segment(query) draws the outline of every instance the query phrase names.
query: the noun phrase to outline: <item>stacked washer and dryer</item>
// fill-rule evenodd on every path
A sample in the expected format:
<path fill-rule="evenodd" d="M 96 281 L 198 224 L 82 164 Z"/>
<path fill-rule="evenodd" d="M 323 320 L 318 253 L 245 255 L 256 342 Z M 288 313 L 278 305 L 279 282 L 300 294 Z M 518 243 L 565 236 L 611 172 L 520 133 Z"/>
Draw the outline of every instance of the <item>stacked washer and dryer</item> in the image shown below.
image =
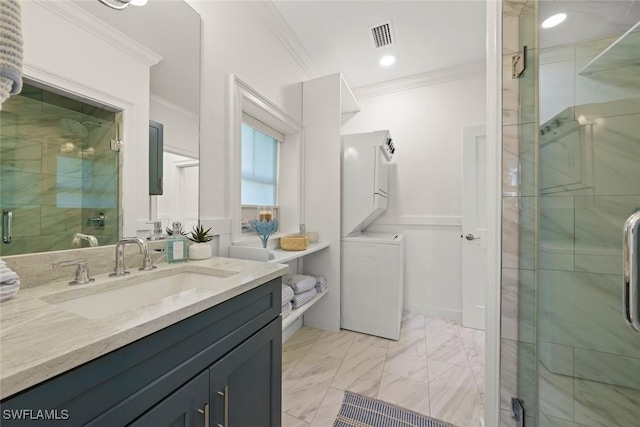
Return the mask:
<path fill-rule="evenodd" d="M 366 228 L 387 209 L 389 188 L 389 165 L 395 150 L 389 131 L 380 131 L 342 136 L 342 219 L 341 302 L 341 328 L 395 340 L 399 340 L 404 298 L 404 241 L 402 234 L 374 233 L 366 232 Z"/>

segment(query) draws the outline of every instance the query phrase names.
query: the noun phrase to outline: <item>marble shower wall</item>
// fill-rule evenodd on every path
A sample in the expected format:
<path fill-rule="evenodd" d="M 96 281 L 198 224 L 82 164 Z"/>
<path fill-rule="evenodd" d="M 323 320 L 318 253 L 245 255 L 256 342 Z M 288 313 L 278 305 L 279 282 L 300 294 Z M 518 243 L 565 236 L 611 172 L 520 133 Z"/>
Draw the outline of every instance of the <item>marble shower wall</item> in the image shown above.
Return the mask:
<path fill-rule="evenodd" d="M 13 211 L 13 243 L 0 245 L 0 256 L 78 248 L 72 244 L 73 235 L 78 232 L 95 235 L 100 245 L 113 244 L 118 238 L 118 154 L 110 150 L 110 141 L 115 135 L 115 113 L 25 84 L 22 94 L 5 101 L 0 116 L 0 209 Z M 97 227 L 86 219 L 96 217 L 101 213 L 108 217 L 104 227 Z M 80 246 L 88 246 L 84 240 Z"/>
<path fill-rule="evenodd" d="M 515 420 L 510 417 L 511 397 L 517 397 L 524 402 L 527 426 L 535 425 L 537 412 L 535 378 L 536 331 L 535 326 L 536 236 L 536 197 L 537 111 L 536 100 L 537 76 L 536 21 L 537 5 L 534 1 L 504 0 L 503 5 L 503 154 L 502 224 L 501 337 L 501 426 L 506 427 L 516 426 Z M 520 51 L 527 45 L 527 68 L 519 80 L 511 77 L 512 56 Z"/>
<path fill-rule="evenodd" d="M 627 217 L 640 207 L 640 83 L 637 70 L 632 67 L 608 67 L 604 73 L 580 74 L 580 70 L 618 37 L 573 46 L 542 50 L 540 54 L 540 114 L 548 119 L 541 125 L 540 150 L 540 233 L 538 252 L 537 318 L 539 426 L 636 426 L 640 415 L 640 336 L 626 326 L 621 311 L 622 227 Z"/>

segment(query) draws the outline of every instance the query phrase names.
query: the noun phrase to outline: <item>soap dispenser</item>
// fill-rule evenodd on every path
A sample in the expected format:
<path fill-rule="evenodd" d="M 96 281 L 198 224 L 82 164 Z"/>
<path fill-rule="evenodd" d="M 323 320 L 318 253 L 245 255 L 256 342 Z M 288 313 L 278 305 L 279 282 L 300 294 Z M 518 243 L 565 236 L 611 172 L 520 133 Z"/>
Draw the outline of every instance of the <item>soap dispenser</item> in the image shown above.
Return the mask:
<path fill-rule="evenodd" d="M 181 234 L 181 223 L 176 221 L 177 222 L 173 222 L 172 227 L 173 231 L 171 236 L 169 237 L 167 245 L 168 246 L 167 251 L 168 252 L 167 257 L 169 263 L 181 262 L 187 260 L 187 241 L 186 237 Z"/>

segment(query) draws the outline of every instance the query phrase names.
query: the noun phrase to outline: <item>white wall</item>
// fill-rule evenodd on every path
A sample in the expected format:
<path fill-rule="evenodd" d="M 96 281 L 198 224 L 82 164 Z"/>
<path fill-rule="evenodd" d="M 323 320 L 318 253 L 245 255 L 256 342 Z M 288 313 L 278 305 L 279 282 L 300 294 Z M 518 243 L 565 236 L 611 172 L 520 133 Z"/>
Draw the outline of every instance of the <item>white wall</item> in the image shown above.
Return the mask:
<path fill-rule="evenodd" d="M 404 233 L 405 237 L 405 308 L 426 314 L 461 320 L 462 300 L 461 267 L 462 131 L 464 127 L 485 124 L 485 75 L 478 76 L 358 99 L 362 110 L 342 128 L 343 134 L 389 129 L 396 148 L 390 175 L 389 209 L 367 230 L 372 231 Z M 353 92 L 358 96 L 358 89 Z"/>
<path fill-rule="evenodd" d="M 164 138 L 164 150 L 177 154 L 193 158 L 199 158 L 199 119 L 198 112 L 191 112 L 177 105 L 157 96 L 152 95 L 150 99 L 149 112 L 150 119 L 163 124 Z"/>
<path fill-rule="evenodd" d="M 200 217 L 207 226 L 213 226 L 216 233 L 222 234 L 220 253 L 224 255 L 230 230 L 229 181 L 228 143 L 225 139 L 225 125 L 228 121 L 225 115 L 227 110 L 227 75 L 234 74 L 258 91 L 295 120 L 302 122 L 302 87 L 301 82 L 309 78 L 285 46 L 271 30 L 251 2 L 231 2 L 188 0 L 189 4 L 202 16 L 201 124 L 201 143 L 200 148 L 201 170 L 200 180 L 201 184 Z"/>

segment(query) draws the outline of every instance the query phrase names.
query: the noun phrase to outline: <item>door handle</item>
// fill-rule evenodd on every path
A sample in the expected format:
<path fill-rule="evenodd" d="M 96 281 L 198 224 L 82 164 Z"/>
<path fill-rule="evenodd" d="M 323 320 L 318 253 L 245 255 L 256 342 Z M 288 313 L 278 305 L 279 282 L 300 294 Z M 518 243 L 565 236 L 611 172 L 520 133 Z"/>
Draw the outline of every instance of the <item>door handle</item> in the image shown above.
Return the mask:
<path fill-rule="evenodd" d="M 640 296 L 638 268 L 638 233 L 640 225 L 640 212 L 635 212 L 625 221 L 623 232 L 623 314 L 626 322 L 631 328 L 640 333 L 640 321 L 639 298 Z"/>
<path fill-rule="evenodd" d="M 481 239 L 481 237 L 475 236 L 473 234 L 469 233 L 465 236 L 464 236 L 466 240 L 471 241 Z"/>
<path fill-rule="evenodd" d="M 199 413 L 204 415 L 204 427 L 209 427 L 210 425 L 210 418 L 209 405 L 207 402 L 204 406 L 204 409 L 198 409 L 198 411 Z"/>
<path fill-rule="evenodd" d="M 12 210 L 3 210 L 3 220 L 2 225 L 3 243 L 8 244 L 12 242 L 13 214 Z"/>
<path fill-rule="evenodd" d="M 224 401 L 223 416 L 223 424 L 217 424 L 217 427 L 229 427 L 229 387 L 225 385 L 224 389 L 217 392 L 219 396 L 223 397 Z"/>

